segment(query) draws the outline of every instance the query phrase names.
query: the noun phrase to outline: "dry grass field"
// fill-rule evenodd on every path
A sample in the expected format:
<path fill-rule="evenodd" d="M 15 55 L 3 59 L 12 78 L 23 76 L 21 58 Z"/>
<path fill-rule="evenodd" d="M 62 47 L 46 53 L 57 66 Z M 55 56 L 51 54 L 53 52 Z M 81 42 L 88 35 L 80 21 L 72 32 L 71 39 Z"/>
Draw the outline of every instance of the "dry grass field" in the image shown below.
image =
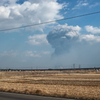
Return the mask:
<path fill-rule="evenodd" d="M 72 98 L 87 100 L 100 100 L 100 71 L 96 72 L 97 71 L 23 71 L 25 72 L 19 71 L 11 71 L 7 72 L 0 72 L 0 91 L 13 92 L 17 93 L 34 94 L 38 95 L 53 96 L 59 97 Z"/>

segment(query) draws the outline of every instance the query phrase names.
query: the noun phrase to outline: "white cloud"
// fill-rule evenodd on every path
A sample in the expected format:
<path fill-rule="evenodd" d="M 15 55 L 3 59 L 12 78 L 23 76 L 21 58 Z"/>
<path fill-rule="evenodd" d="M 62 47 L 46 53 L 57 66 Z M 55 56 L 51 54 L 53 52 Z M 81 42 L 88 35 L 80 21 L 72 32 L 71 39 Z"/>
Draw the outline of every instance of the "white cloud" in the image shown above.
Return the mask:
<path fill-rule="evenodd" d="M 24 53 L 25 55 L 23 56 L 35 57 L 41 57 L 40 54 L 37 53 L 37 51 L 25 51 Z"/>
<path fill-rule="evenodd" d="M 22 51 L 9 50 L 11 51 L 5 51 L 0 53 L 0 56 L 3 57 L 20 57 L 18 56 L 23 57 L 41 57 L 45 55 L 50 55 L 50 51 L 27 51 L 29 50 L 25 51 L 21 52 Z"/>
<path fill-rule="evenodd" d="M 50 51 L 25 51 L 24 53 L 23 51 L 23 56 L 28 57 L 41 57 L 45 55 L 50 55 Z"/>
<path fill-rule="evenodd" d="M 12 5 L 17 4 L 15 3 L 19 0 L 0 0 L 0 6 L 3 6 L 1 5 L 5 6 Z"/>
<path fill-rule="evenodd" d="M 48 45 L 48 42 L 46 38 L 47 35 L 45 34 L 39 34 L 37 35 L 29 36 L 28 39 L 30 40 L 27 42 L 31 45 Z"/>
<path fill-rule="evenodd" d="M 86 31 L 89 32 L 93 33 L 94 34 L 100 33 L 100 28 L 91 26 L 90 25 L 86 25 L 88 26 L 85 26 Z"/>
<path fill-rule="evenodd" d="M 62 18 L 64 17 L 59 14 L 60 9 L 64 8 L 63 7 L 63 4 L 60 4 L 56 1 L 58 0 L 30 0 L 26 1 L 22 4 L 18 4 L 15 2 L 19 0 L 4 0 L 1 2 L 0 0 L 0 21 L 4 20 L 3 21 L 0 25 L 0 29 L 8 28 L 17 27 L 25 25 L 29 25 L 38 23 L 43 22 L 49 21 L 61 18 Z M 30 29 L 34 30 L 34 29 L 38 30 L 42 30 L 45 26 L 46 25 L 42 25 L 40 26 L 36 26 L 35 28 L 33 27 Z"/>
<path fill-rule="evenodd" d="M 91 34 L 86 34 L 88 35 L 81 35 L 80 38 L 81 42 L 83 40 L 91 42 L 95 42 L 93 41 L 97 42 L 100 42 L 100 36 L 96 36 Z"/>
<path fill-rule="evenodd" d="M 50 54 L 50 51 L 42 51 L 42 54 L 46 54 L 44 55 Z"/>
<path fill-rule="evenodd" d="M 82 6 L 87 6 L 89 4 L 87 3 L 82 3 Z"/>
<path fill-rule="evenodd" d="M 100 3 L 96 3 L 91 5 L 90 4 L 89 8 L 92 8 L 97 6 L 100 5 Z"/>
<path fill-rule="evenodd" d="M 72 8 L 72 10 L 79 9 L 84 6 L 87 6 L 88 4 L 86 0 L 78 0 L 77 2 L 77 6 L 76 4 L 74 8 Z"/>
<path fill-rule="evenodd" d="M 9 17 L 10 11 L 7 7 L 1 6 L 0 7 L 0 19 L 7 18 Z"/>
<path fill-rule="evenodd" d="M 0 56 L 10 56 L 14 57 L 18 55 L 19 54 L 18 51 L 10 50 L 12 51 L 5 51 L 2 53 L 0 53 Z"/>

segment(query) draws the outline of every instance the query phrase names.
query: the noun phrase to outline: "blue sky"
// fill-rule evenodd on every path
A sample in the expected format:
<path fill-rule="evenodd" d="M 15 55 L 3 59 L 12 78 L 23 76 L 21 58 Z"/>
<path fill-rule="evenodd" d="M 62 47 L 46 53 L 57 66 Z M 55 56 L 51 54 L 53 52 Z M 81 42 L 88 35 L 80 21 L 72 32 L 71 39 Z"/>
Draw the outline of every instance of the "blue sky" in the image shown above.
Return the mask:
<path fill-rule="evenodd" d="M 100 14 L 93 14 L 95 15 L 86 16 L 78 18 L 60 21 L 58 22 L 35 26 L 26 28 L 7 31 L 1 31 L 0 34 L 0 68 L 37 68 L 35 67 L 42 68 L 68 68 L 73 66 L 73 63 L 75 63 L 77 68 L 78 67 L 80 63 L 82 67 L 91 67 L 100 66 L 100 52 L 99 54 L 100 48 Z M 1 1 L 0 2 L 0 30 L 12 28 L 17 27 L 34 24 L 60 19 L 79 15 L 89 13 L 95 12 L 99 11 L 100 7 L 100 0 L 3 0 Z"/>

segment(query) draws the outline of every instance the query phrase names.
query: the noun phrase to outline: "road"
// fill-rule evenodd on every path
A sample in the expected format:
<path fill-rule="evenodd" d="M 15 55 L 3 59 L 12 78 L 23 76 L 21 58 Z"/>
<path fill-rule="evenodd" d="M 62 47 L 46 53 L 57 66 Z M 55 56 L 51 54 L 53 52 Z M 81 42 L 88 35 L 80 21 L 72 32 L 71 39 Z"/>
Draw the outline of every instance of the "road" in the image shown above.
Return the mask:
<path fill-rule="evenodd" d="M 12 93 L 4 92 L 0 92 L 0 100 L 76 100 L 74 99 L 70 99 L 62 98 L 48 97 L 43 96 L 29 95 L 22 94 Z"/>

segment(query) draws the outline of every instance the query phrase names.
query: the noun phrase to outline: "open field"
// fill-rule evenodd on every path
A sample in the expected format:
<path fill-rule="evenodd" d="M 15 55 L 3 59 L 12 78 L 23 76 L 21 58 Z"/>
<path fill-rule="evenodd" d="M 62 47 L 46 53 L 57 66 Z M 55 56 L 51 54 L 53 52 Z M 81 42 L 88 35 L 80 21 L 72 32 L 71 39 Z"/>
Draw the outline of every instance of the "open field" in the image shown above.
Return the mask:
<path fill-rule="evenodd" d="M 4 91 L 20 93 L 33 94 L 39 95 L 54 96 L 59 97 L 74 98 L 88 100 L 100 100 L 100 71 L 96 72 L 97 71 L 26 71 L 22 72 L 18 71 L 11 71 L 7 72 L 0 72 L 0 91 Z"/>

